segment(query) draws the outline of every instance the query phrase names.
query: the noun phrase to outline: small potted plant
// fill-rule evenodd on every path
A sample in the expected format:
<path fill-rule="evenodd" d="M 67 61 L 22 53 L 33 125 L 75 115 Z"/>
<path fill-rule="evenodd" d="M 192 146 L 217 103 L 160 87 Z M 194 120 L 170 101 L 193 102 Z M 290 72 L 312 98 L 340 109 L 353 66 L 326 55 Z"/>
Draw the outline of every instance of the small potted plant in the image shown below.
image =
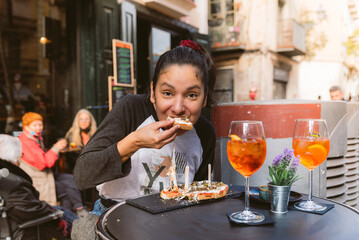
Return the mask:
<path fill-rule="evenodd" d="M 277 213 L 283 213 L 287 212 L 288 205 L 291 187 L 293 183 L 300 179 L 300 176 L 296 174 L 296 172 L 300 162 L 299 155 L 298 157 L 294 156 L 294 150 L 285 148 L 283 154 L 279 154 L 273 159 L 272 163 L 269 167 L 269 172 L 270 182 L 268 183 L 270 202 L 271 200 L 271 211 Z"/>

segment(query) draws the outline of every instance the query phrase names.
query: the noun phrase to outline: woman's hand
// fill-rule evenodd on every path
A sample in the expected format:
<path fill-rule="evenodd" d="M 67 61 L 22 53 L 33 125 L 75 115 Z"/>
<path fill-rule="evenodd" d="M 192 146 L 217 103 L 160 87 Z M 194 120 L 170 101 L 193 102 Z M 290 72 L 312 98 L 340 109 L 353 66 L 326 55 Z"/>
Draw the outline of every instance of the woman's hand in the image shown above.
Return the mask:
<path fill-rule="evenodd" d="M 173 141 L 177 135 L 177 132 L 180 128 L 180 126 L 172 126 L 174 119 L 169 120 L 159 121 L 148 125 L 130 134 L 133 134 L 136 141 L 136 145 L 140 148 L 153 148 L 160 149 L 165 145 Z"/>
<path fill-rule="evenodd" d="M 60 150 L 66 147 L 67 145 L 67 141 L 65 139 L 61 139 L 54 144 L 54 145 Z"/>
<path fill-rule="evenodd" d="M 173 141 L 177 135 L 178 130 L 180 129 L 180 125 L 172 126 L 174 119 L 169 119 L 167 120 L 159 121 L 148 125 L 137 130 L 133 132 L 119 142 L 118 141 L 117 147 L 123 162 L 127 160 L 131 155 L 141 148 L 153 148 L 160 149 L 165 145 Z M 160 130 L 163 129 L 163 131 Z"/>

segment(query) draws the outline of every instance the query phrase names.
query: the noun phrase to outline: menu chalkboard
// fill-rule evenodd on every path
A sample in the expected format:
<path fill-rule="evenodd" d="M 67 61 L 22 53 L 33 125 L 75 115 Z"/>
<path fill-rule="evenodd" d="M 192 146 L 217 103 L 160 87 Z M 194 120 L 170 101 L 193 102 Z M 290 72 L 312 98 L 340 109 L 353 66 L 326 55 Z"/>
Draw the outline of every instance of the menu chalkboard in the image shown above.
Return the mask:
<path fill-rule="evenodd" d="M 134 86 L 133 65 L 133 51 L 132 44 L 127 42 L 125 42 L 115 39 L 112 40 L 113 52 L 113 64 L 114 76 L 115 84 L 119 86 Z"/>
<path fill-rule="evenodd" d="M 109 111 L 111 111 L 112 107 L 116 104 L 114 103 L 120 102 L 121 98 L 129 94 L 136 94 L 136 89 L 135 87 L 131 87 L 116 85 L 114 82 L 114 78 L 113 76 L 109 76 L 108 78 L 108 82 L 109 100 Z"/>

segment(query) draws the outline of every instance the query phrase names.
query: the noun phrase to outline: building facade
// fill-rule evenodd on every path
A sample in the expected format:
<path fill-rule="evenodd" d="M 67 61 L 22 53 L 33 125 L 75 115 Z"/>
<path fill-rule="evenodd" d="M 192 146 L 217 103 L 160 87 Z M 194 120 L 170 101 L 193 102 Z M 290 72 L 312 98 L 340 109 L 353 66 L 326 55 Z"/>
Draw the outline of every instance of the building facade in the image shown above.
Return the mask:
<path fill-rule="evenodd" d="M 219 70 L 216 92 L 218 102 L 235 102 L 249 100 L 249 89 L 256 88 L 257 92 L 256 100 L 289 99 L 329 100 L 329 88 L 334 85 L 342 86 L 346 99 L 358 99 L 358 80 L 357 47 L 358 9 L 358 1 L 354 0 L 337 1 L 313 0 L 298 1 L 280 0 L 209 0 L 208 16 L 209 34 L 211 38 L 211 50 Z"/>
<path fill-rule="evenodd" d="M 209 0 L 209 33 L 211 37 L 211 47 L 215 62 L 219 69 L 218 79 L 216 89 L 218 102 L 225 102 L 249 100 L 249 89 L 253 87 L 257 89 L 257 100 L 289 98 L 287 90 L 290 83 L 299 81 L 296 68 L 299 63 L 293 57 L 306 54 L 304 26 L 299 23 L 299 12 L 298 1 L 258 0 Z"/>
<path fill-rule="evenodd" d="M 289 90 L 292 94 L 296 94 L 302 99 L 315 99 L 330 100 L 329 90 L 331 86 L 336 85 L 340 86 L 343 90 L 346 100 L 357 100 L 358 92 L 358 74 L 357 53 L 350 51 L 350 48 L 354 48 L 357 43 L 355 32 L 359 25 L 358 5 L 358 1 L 352 0 L 337 1 L 333 0 L 327 1 L 318 0 L 310 1 L 301 1 L 301 22 L 306 26 L 307 56 L 298 59 L 300 63 L 298 70 L 299 76 L 298 83 L 291 85 Z"/>

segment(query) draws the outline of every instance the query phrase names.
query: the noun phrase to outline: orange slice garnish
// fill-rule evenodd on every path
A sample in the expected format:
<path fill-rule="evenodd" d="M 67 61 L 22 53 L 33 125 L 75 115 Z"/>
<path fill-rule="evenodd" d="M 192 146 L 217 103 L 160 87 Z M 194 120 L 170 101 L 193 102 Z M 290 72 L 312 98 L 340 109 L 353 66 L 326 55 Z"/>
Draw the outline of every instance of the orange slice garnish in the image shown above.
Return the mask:
<path fill-rule="evenodd" d="M 308 147 L 308 151 L 312 154 L 315 159 L 320 161 L 324 161 L 328 154 L 326 148 L 319 144 L 315 144 Z"/>
<path fill-rule="evenodd" d="M 231 136 L 230 134 L 231 141 L 238 141 L 242 139 L 236 135 L 232 134 Z"/>

